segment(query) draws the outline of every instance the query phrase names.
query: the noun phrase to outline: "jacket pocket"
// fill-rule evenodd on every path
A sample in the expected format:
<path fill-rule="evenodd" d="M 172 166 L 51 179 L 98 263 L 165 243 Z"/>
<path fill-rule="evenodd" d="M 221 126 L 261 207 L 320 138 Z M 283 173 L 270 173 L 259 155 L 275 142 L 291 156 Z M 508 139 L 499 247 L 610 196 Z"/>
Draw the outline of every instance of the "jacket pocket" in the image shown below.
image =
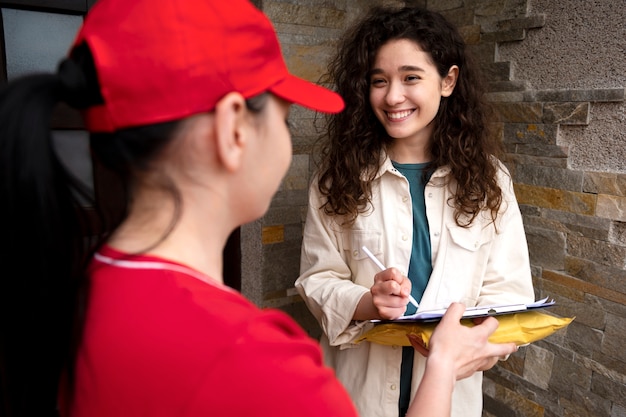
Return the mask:
<path fill-rule="evenodd" d="M 458 246 L 472 252 L 478 251 L 482 246 L 492 241 L 494 232 L 493 225 L 484 226 L 480 224 L 475 224 L 468 228 L 461 227 L 456 224 L 448 224 L 447 227 L 452 241 Z"/>
<path fill-rule="evenodd" d="M 351 230 L 346 232 L 342 233 L 342 239 L 343 245 L 347 258 L 355 261 L 359 261 L 368 258 L 368 256 L 362 248 L 365 247 L 376 256 L 382 255 L 382 249 L 381 232 L 360 230 Z"/>

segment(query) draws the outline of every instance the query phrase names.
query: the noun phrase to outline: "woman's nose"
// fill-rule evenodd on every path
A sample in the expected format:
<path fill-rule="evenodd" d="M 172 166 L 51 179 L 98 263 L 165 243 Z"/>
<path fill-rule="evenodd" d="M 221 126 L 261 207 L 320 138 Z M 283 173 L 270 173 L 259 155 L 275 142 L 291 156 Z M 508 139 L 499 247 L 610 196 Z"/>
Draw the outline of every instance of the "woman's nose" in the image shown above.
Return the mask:
<path fill-rule="evenodd" d="M 402 87 L 401 83 L 397 83 L 391 82 L 389 86 L 385 96 L 385 100 L 388 105 L 392 106 L 403 102 L 405 98 L 404 94 L 404 90 Z"/>

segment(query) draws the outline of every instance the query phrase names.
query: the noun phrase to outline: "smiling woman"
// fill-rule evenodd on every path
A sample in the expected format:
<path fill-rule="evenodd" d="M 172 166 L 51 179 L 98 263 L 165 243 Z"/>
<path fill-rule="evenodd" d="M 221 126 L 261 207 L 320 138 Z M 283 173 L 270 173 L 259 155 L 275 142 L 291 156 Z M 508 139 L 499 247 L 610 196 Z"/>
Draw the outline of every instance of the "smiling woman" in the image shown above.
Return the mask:
<path fill-rule="evenodd" d="M 423 163 L 429 161 L 429 145 L 434 127 L 433 122 L 439 109 L 442 97 L 448 97 L 453 92 L 458 74 L 458 66 L 452 65 L 444 77 L 440 76 L 428 53 L 424 52 L 419 45 L 408 39 L 390 40 L 379 49 L 371 72 L 370 83 L 371 87 L 369 96 L 372 109 L 389 136 L 395 139 L 387 149 L 390 157 L 398 163 Z"/>
<path fill-rule="evenodd" d="M 441 308 L 456 300 L 469 307 L 498 304 L 525 303 L 535 300 L 522 220 L 507 170 L 499 160 L 500 145 L 488 134 L 481 85 L 459 32 L 436 12 L 409 7 L 373 9 L 342 37 L 337 54 L 331 62 L 327 82 L 334 82 L 347 103 L 345 111 L 329 118 L 328 129 L 322 140 L 317 175 L 311 186 L 303 241 L 300 276 L 295 285 L 324 331 L 321 342 L 327 362 L 332 364 L 363 416 L 405 416 L 411 398 L 417 398 L 427 359 L 415 354 L 412 347 L 391 346 L 365 341 L 355 345 L 371 328 L 370 319 L 392 319 L 417 311 L 409 301 L 410 294 L 418 301 L 420 310 Z M 480 417 L 482 408 L 481 372 L 457 383 L 451 409 L 453 417 Z M 363 250 L 364 245 L 389 268 L 379 273 Z M 495 365 L 495 358 L 481 369 Z"/>

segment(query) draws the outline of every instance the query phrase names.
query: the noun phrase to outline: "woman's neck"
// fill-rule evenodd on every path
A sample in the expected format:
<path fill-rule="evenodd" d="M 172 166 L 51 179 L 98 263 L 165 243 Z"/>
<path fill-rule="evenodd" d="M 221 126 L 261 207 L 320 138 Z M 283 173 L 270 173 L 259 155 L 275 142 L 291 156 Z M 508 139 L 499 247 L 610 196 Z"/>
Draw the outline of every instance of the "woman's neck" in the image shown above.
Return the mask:
<path fill-rule="evenodd" d="M 135 197 L 126 219 L 114 232 L 107 243 L 114 248 L 127 253 L 145 253 L 181 263 L 201 272 L 217 282 L 222 283 L 222 254 L 225 243 L 232 230 L 229 224 L 229 215 L 217 204 L 203 204 L 191 203 L 183 193 L 178 210 L 171 195 L 160 192 L 140 192 Z"/>

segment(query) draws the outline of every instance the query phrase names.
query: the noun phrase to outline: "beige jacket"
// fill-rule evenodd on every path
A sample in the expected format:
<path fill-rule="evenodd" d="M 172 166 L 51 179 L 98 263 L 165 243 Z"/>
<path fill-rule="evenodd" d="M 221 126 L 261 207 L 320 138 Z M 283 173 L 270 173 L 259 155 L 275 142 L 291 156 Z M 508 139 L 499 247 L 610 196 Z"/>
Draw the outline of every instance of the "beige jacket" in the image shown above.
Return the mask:
<path fill-rule="evenodd" d="M 353 322 L 352 317 L 360 299 L 373 284 L 374 275 L 380 271 L 360 248 L 365 245 L 388 267 L 396 267 L 406 275 L 412 248 L 412 205 L 408 182 L 387 159 L 372 185 L 372 209 L 358 217 L 353 227 L 344 230 L 335 218 L 327 216 L 319 209 L 324 201 L 315 182 L 310 189 L 308 212 L 304 232 L 300 276 L 294 284 L 323 329 L 321 344 L 327 363 L 332 366 L 352 397 L 362 417 L 389 417 L 398 415 L 401 348 L 364 342 L 356 345 L 352 342 L 373 326 L 370 322 Z M 420 304 L 419 311 L 447 306 L 451 301 L 458 301 L 470 306 L 510 303 L 526 303 L 534 300 L 527 246 L 520 212 L 514 194 L 511 180 L 504 166 L 500 165 L 498 176 L 504 199 L 497 221 L 497 234 L 488 214 L 478 216 L 470 228 L 456 226 L 453 209 L 447 202 L 454 192 L 455 185 L 444 185 L 450 169 L 443 167 L 434 173 L 425 190 L 426 209 L 431 239 L 433 272 Z M 482 409 L 482 372 L 457 383 L 453 397 L 452 417 L 480 417 Z M 416 353 L 413 375 L 412 398 L 423 373 L 425 359 Z"/>

